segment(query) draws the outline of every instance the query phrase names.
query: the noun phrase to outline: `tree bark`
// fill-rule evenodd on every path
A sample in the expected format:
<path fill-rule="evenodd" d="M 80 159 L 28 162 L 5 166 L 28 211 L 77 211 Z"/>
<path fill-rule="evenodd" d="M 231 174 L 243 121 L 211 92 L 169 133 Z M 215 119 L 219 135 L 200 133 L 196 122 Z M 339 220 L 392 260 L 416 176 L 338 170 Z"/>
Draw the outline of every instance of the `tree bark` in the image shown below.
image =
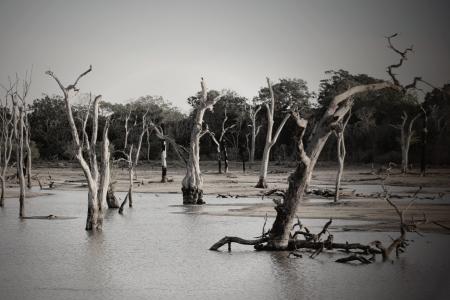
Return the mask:
<path fill-rule="evenodd" d="M 421 161 L 420 166 L 420 170 L 421 176 L 425 176 L 426 174 L 426 155 L 427 151 L 428 135 L 428 115 L 426 110 L 422 107 L 423 117 L 423 118 L 422 138 Z"/>
<path fill-rule="evenodd" d="M 202 95 L 198 105 L 191 134 L 189 150 L 189 158 L 186 167 L 186 174 L 182 181 L 183 204 L 204 204 L 203 197 L 203 180 L 199 163 L 200 157 L 199 153 L 200 149 L 199 141 L 202 134 L 205 134 L 202 129 L 203 120 L 204 114 L 207 109 L 211 110 L 214 104 L 223 96 L 222 94 L 212 99 L 208 99 L 206 86 L 203 77 L 201 81 Z"/>
<path fill-rule="evenodd" d="M 32 173 L 32 156 L 30 144 L 30 131 L 27 113 L 25 116 L 25 142 L 27 157 L 26 168 L 27 184 L 27 188 L 30 189 L 32 188 L 31 171 Z"/>

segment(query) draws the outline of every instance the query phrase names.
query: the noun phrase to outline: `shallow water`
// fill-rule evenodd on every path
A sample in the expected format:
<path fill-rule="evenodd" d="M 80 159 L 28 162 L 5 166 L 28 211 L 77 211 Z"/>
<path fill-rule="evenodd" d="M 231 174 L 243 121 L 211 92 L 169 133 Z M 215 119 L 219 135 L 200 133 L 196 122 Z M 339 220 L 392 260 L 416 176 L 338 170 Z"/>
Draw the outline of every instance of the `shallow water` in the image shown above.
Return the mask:
<path fill-rule="evenodd" d="M 450 299 L 450 259 L 447 252 L 450 247 L 450 235 L 427 234 L 424 238 L 416 236 L 405 254 L 393 264 L 379 262 L 365 266 L 342 265 L 334 262 L 341 255 L 321 254 L 317 259 L 309 259 L 306 254 L 302 259 L 287 258 L 287 253 L 254 252 L 251 247 L 236 245 L 231 253 L 207 251 L 211 245 L 225 235 L 236 235 L 249 238 L 260 233 L 263 220 L 259 218 L 213 216 L 194 213 L 216 209 L 217 205 L 207 205 L 199 207 L 185 207 L 180 205 L 181 196 L 174 194 L 135 194 L 133 209 L 126 208 L 123 216 L 114 211 L 106 213 L 103 232 L 94 234 L 84 231 L 86 203 L 86 193 L 81 191 L 51 191 L 55 194 L 26 200 L 26 212 L 28 216 L 45 216 L 50 214 L 77 218 L 61 220 L 18 219 L 18 200 L 6 199 L 6 207 L 0 211 L 0 299 L 7 299 L 332 299 Z M 389 241 L 388 233 L 345 232 L 335 234 L 335 240 L 368 242 L 377 239 Z M 250 203 L 249 199 L 226 199 L 206 198 L 207 202 L 212 204 L 237 203 Z M 304 220 L 305 224 L 317 231 L 325 220 Z"/>

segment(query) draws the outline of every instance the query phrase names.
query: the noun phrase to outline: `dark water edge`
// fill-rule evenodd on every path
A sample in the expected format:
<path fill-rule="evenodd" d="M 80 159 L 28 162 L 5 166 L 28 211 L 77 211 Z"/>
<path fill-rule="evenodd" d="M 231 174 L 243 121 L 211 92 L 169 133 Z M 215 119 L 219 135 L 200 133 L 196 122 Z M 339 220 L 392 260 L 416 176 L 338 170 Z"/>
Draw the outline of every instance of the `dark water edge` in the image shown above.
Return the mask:
<path fill-rule="evenodd" d="M 217 206 L 189 207 L 178 206 L 182 196 L 174 194 L 135 194 L 133 209 L 125 209 L 123 217 L 115 211 L 106 213 L 103 232 L 92 234 L 84 231 L 86 204 L 86 191 L 54 191 L 53 195 L 27 199 L 26 212 L 28 216 L 43 216 L 52 215 L 68 217 L 67 219 L 18 219 L 18 200 L 6 199 L 4 208 L 0 210 L 0 299 L 450 299 L 450 236 L 440 234 L 408 235 L 414 240 L 404 255 L 393 263 L 378 262 L 365 266 L 342 265 L 334 262 L 341 254 L 322 254 L 315 259 L 304 258 L 300 259 L 287 258 L 287 253 L 254 252 L 251 247 L 233 246 L 233 253 L 207 251 L 212 244 L 225 235 L 235 235 L 250 238 L 260 234 L 263 220 L 259 218 L 200 215 L 191 212 L 214 210 Z M 335 240 L 368 242 L 378 239 L 388 242 L 397 233 L 335 232 Z M 317 231 L 322 225 L 324 220 L 304 220 L 305 224 Z M 225 203 L 238 200 L 209 198 L 208 202 L 212 204 Z"/>

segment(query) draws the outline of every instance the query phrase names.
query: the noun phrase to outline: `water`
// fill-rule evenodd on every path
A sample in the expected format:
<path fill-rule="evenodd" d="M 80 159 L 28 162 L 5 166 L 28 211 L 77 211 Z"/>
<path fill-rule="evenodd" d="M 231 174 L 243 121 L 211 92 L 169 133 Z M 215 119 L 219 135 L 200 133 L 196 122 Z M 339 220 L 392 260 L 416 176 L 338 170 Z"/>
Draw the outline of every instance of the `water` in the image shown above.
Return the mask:
<path fill-rule="evenodd" d="M 77 218 L 61 220 L 18 219 L 18 200 L 7 199 L 5 208 L 0 211 L 0 299 L 291 299 L 450 299 L 450 260 L 448 253 L 450 239 L 448 235 L 428 234 L 423 238 L 414 235 L 414 241 L 402 257 L 393 264 L 379 262 L 364 266 L 343 265 L 334 262 L 340 255 L 321 254 L 317 259 L 309 259 L 306 255 L 301 259 L 287 258 L 287 253 L 254 252 L 249 246 L 233 245 L 232 253 L 207 251 L 210 246 L 225 235 L 236 235 L 249 238 L 261 233 L 262 218 L 213 216 L 195 213 L 213 210 L 221 203 L 250 203 L 252 199 L 205 199 L 212 204 L 200 207 L 184 207 L 180 205 L 181 196 L 173 194 L 135 194 L 133 209 L 125 208 L 123 217 L 115 211 L 106 213 L 103 232 L 91 234 L 84 230 L 86 203 L 86 193 L 81 191 L 53 191 L 54 195 L 44 196 L 26 200 L 26 211 L 28 216 L 45 216 L 50 214 Z M 343 240 L 367 242 L 377 239 L 389 241 L 388 233 L 335 233 L 335 240 Z M 325 220 L 304 220 L 305 224 L 317 231 Z"/>

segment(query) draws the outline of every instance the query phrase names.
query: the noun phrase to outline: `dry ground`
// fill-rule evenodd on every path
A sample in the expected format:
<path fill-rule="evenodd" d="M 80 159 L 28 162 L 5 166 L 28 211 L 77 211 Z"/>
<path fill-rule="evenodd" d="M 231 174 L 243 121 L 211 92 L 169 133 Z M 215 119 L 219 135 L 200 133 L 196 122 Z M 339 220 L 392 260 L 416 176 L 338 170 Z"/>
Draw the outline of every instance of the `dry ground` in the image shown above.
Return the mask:
<path fill-rule="evenodd" d="M 343 197 L 337 205 L 333 204 L 332 198 L 308 195 L 298 210 L 298 217 L 303 218 L 330 218 L 350 220 L 376 221 L 376 227 L 372 224 L 358 225 L 359 230 L 384 230 L 397 228 L 398 217 L 393 210 L 380 195 L 381 175 L 373 174 L 369 166 L 350 166 L 345 169 L 343 179 Z M 392 191 L 393 200 L 402 208 L 408 204 L 414 192 L 420 185 L 424 188 L 418 195 L 415 204 L 408 210 L 407 218 L 421 219 L 425 215 L 428 221 L 436 221 L 450 227 L 450 169 L 430 169 L 426 177 L 421 177 L 415 169 L 409 175 L 401 175 L 397 169 L 384 181 Z M 216 162 L 201 162 L 204 179 L 204 193 L 215 195 L 220 194 L 243 197 L 261 197 L 263 190 L 254 188 L 258 178 L 258 165 L 254 166 L 244 174 L 239 163 L 231 163 L 229 174 L 218 174 Z M 173 182 L 160 183 L 161 171 L 158 162 L 142 163 L 137 170 L 136 192 L 167 193 L 179 193 L 181 202 L 181 181 L 184 175 L 183 165 L 169 164 L 168 173 Z M 45 189 L 50 181 L 54 181 L 54 189 L 81 189 L 85 184 L 82 173 L 75 163 L 37 163 L 34 168 L 33 174 L 39 177 Z M 229 198 L 232 208 L 223 205 L 223 211 L 207 212 L 211 214 L 242 216 L 275 216 L 274 204 L 266 199 L 260 203 L 251 204 L 240 201 L 238 205 L 233 198 Z M 295 167 L 294 163 L 287 163 L 283 165 L 270 165 L 268 179 L 269 188 L 285 189 L 287 185 L 286 179 Z M 317 167 L 313 177 L 312 188 L 328 188 L 333 191 L 336 166 L 322 164 Z M 116 191 L 127 191 L 127 169 L 115 169 L 113 176 Z M 443 231 L 440 227 L 433 224 L 427 224 L 422 229 L 426 231 Z M 16 197 L 15 191 L 8 188 L 7 197 Z M 10 182 L 7 187 L 13 188 L 17 185 Z M 357 229 L 349 224 L 348 229 Z M 37 194 L 31 192 L 31 197 Z"/>

